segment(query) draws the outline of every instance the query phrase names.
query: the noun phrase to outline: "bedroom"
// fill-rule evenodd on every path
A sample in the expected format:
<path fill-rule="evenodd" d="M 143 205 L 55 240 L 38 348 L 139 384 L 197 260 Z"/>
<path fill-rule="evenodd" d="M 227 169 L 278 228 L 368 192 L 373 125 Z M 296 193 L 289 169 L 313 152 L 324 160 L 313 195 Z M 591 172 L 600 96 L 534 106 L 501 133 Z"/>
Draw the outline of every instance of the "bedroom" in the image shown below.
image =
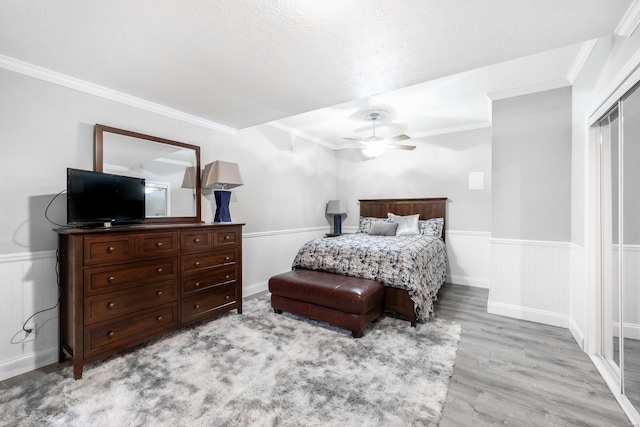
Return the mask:
<path fill-rule="evenodd" d="M 8 51 L 0 50 L 3 57 L 0 81 L 2 87 L 0 139 L 2 146 L 2 185 L 3 203 L 0 249 L 3 286 L 0 362 L 4 379 L 56 361 L 55 322 L 44 322 L 35 342 L 22 345 L 9 344 L 26 316 L 55 302 L 55 236 L 42 214 L 52 197 L 64 188 L 65 167 L 91 168 L 93 156 L 93 125 L 102 123 L 201 146 L 203 165 L 219 158 L 239 163 L 246 184 L 236 189 L 231 205 L 233 219 L 245 222 L 244 261 L 244 292 L 248 295 L 265 289 L 267 278 L 288 268 L 300 244 L 329 230 L 323 207 L 329 199 L 343 199 L 350 204 L 344 230 L 353 231 L 357 225 L 358 199 L 380 197 L 450 197 L 449 222 L 450 282 L 489 289 L 489 309 L 495 313 L 570 329 L 579 346 L 592 353 L 587 344 L 593 331 L 590 288 L 584 284 L 588 280 L 589 204 L 588 157 L 584 118 L 606 94 L 609 86 L 637 57 L 640 36 L 636 32 L 630 37 L 608 36 L 597 42 L 574 84 L 528 94 L 519 92 L 493 102 L 492 126 L 419 138 L 415 153 L 391 152 L 373 161 L 355 161 L 348 155 L 336 155 L 329 149 L 294 133 L 263 124 L 245 128 L 232 135 L 121 101 L 108 92 L 94 93 L 96 89 L 14 61 Z M 554 134 L 532 133 L 526 138 L 508 135 L 513 128 L 528 128 L 551 119 L 544 115 L 550 104 L 560 109 L 562 118 L 552 127 Z M 534 251 L 527 259 L 548 261 L 520 266 L 520 270 L 545 268 L 550 277 L 522 277 L 508 267 L 518 265 L 520 251 Z M 510 187 L 515 177 L 496 169 L 496 162 L 522 166 L 522 190 Z M 469 172 L 484 172 L 484 190 L 468 190 Z M 537 152 L 509 151 L 506 146 L 514 139 L 523 145 L 536 140 Z M 548 197 L 554 198 L 552 214 L 546 209 L 530 210 Z M 211 219 L 211 197 L 202 199 L 203 220 Z M 621 2 L 618 6 L 622 14 L 631 2 Z M 495 140 L 496 129 L 503 131 L 504 139 Z M 54 205 L 52 211 L 60 216 L 62 205 Z M 556 163 L 547 166 L 549 151 Z M 546 168 L 535 168 L 537 160 Z"/>

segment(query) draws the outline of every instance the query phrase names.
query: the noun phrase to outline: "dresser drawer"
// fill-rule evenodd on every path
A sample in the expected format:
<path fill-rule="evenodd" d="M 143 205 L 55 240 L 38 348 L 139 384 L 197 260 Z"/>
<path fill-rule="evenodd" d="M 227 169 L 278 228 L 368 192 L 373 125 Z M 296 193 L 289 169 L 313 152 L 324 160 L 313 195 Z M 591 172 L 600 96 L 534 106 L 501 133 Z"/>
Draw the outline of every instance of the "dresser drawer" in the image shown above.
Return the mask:
<path fill-rule="evenodd" d="M 104 323 L 84 327 L 84 357 L 87 358 L 101 353 L 117 351 L 148 340 L 154 335 L 172 330 L 177 326 L 177 302 L 143 311 L 131 316 L 122 316 L 121 320 L 109 323 Z"/>
<path fill-rule="evenodd" d="M 89 296 L 93 294 L 116 291 L 126 289 L 146 283 L 165 281 L 171 279 L 176 279 L 178 274 L 177 258 L 164 259 L 147 261 L 110 267 L 101 267 L 86 269 L 84 273 L 84 286 L 85 296 Z"/>
<path fill-rule="evenodd" d="M 113 263 L 134 260 L 136 257 L 136 241 L 135 236 L 125 235 L 112 235 L 106 236 L 85 237 L 83 243 L 84 265 L 95 265 Z"/>
<path fill-rule="evenodd" d="M 155 233 L 143 234 L 138 236 L 138 249 L 140 257 L 163 256 L 178 255 L 179 245 L 178 232 L 170 232 L 168 233 Z"/>
<path fill-rule="evenodd" d="M 218 230 L 213 231 L 213 235 L 214 247 L 217 248 L 223 247 L 236 246 L 239 240 L 239 235 L 238 230 L 234 228 Z"/>
<path fill-rule="evenodd" d="M 216 252 L 209 252 L 184 256 L 182 257 L 181 268 L 181 272 L 188 272 L 206 269 L 219 266 L 234 264 L 236 260 L 236 251 L 220 251 Z"/>
<path fill-rule="evenodd" d="M 136 311 L 172 302 L 177 300 L 177 280 L 148 284 L 137 288 L 84 298 L 84 324 L 90 324 L 114 318 L 121 315 L 132 313 Z"/>
<path fill-rule="evenodd" d="M 196 273 L 182 278 L 182 293 L 185 294 L 210 288 L 210 287 L 227 283 L 232 283 L 236 281 L 236 266 L 232 265 L 208 271 L 205 273 Z"/>
<path fill-rule="evenodd" d="M 197 293 L 193 297 L 186 298 L 181 301 L 181 324 L 184 324 L 203 319 L 211 316 L 212 312 L 224 306 L 235 303 L 236 299 L 235 284 L 226 284 L 214 287 L 205 292 Z"/>
<path fill-rule="evenodd" d="M 180 232 L 181 246 L 182 252 L 194 252 L 212 249 L 213 247 L 212 233 L 208 231 L 202 230 L 196 231 Z"/>

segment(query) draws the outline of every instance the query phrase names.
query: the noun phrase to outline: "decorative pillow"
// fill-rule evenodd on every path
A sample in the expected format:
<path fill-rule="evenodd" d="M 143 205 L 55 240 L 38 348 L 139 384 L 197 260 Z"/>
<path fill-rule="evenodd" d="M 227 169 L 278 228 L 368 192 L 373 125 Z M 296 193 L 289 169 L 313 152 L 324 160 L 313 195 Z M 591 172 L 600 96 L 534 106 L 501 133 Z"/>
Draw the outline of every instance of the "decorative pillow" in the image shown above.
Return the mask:
<path fill-rule="evenodd" d="M 369 233 L 370 235 L 389 236 L 396 236 L 396 231 L 398 227 L 398 223 L 394 223 L 383 221 L 377 221 L 372 223 Z"/>
<path fill-rule="evenodd" d="M 419 229 L 418 224 L 419 218 L 419 214 L 404 216 L 399 216 L 392 213 L 388 213 L 388 219 L 399 225 L 396 231 L 396 236 L 413 235 L 419 234 Z"/>
<path fill-rule="evenodd" d="M 370 230 L 373 223 L 378 222 L 389 222 L 388 220 L 384 218 L 368 217 L 360 217 L 359 222 L 359 226 L 357 232 L 358 233 L 369 233 Z"/>
<path fill-rule="evenodd" d="M 436 237 L 441 238 L 444 224 L 443 218 L 434 218 L 427 220 L 419 220 L 419 226 L 420 234 L 428 236 Z"/>

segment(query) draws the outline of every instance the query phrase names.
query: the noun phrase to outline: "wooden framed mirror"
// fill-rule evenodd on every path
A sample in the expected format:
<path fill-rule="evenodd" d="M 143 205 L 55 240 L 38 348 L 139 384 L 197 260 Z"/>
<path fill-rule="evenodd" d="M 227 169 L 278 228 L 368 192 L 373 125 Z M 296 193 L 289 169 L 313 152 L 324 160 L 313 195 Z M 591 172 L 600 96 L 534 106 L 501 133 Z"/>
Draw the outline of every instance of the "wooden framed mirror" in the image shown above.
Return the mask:
<path fill-rule="evenodd" d="M 94 128 L 94 170 L 100 172 L 145 178 L 147 190 L 146 218 L 144 223 L 184 223 L 201 222 L 201 197 L 200 174 L 194 171 L 200 171 L 200 147 L 193 145 L 102 125 L 96 124 Z"/>

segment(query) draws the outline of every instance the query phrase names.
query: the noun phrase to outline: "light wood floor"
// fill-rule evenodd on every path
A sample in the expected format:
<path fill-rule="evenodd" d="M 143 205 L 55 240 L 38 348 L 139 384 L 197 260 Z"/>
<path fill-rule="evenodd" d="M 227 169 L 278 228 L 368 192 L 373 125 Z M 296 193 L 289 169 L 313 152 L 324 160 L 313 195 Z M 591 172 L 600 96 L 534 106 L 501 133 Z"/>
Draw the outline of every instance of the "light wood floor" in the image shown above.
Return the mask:
<path fill-rule="evenodd" d="M 629 422 L 590 360 L 579 348 L 568 330 L 494 315 L 486 313 L 488 290 L 460 285 L 447 284 L 441 289 L 436 306 L 436 316 L 462 324 L 462 332 L 455 366 L 440 426 L 444 427 L 517 426 L 630 426 Z M 60 369 L 61 365 L 55 364 L 0 382 L 0 388 L 7 388 L 25 379 Z"/>
<path fill-rule="evenodd" d="M 486 310 L 488 293 L 486 289 L 457 285 L 446 284 L 440 291 L 435 311 L 438 317 L 461 323 L 462 330 L 456 363 L 442 417 L 440 427 L 489 426 L 627 426 L 631 425 L 588 356 L 582 352 L 568 330 L 560 328 L 488 314 Z"/>

